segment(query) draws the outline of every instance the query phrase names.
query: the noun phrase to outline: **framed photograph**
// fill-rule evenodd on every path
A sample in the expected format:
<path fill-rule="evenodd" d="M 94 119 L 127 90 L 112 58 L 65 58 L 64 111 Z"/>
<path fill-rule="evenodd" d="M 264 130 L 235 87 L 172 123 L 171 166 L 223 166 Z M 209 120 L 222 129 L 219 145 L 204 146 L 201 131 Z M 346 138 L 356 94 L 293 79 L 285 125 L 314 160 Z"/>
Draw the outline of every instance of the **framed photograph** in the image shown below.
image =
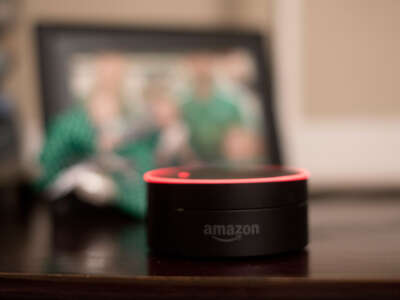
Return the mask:
<path fill-rule="evenodd" d="M 156 167 L 197 163 L 211 163 L 236 164 L 247 163 L 282 164 L 276 130 L 272 94 L 272 78 L 270 73 L 269 52 L 265 47 L 265 39 L 257 33 L 237 32 L 193 31 L 134 28 L 111 28 L 80 26 L 40 25 L 37 30 L 42 100 L 46 129 L 46 138 L 41 157 L 41 166 L 56 164 L 44 172 L 49 174 L 44 184 L 64 168 L 69 168 L 78 161 L 113 153 L 130 161 L 131 169 L 140 174 L 149 169 Z M 115 167 L 118 163 L 103 159 L 103 164 Z M 126 163 L 120 163 L 118 168 L 125 168 Z"/>

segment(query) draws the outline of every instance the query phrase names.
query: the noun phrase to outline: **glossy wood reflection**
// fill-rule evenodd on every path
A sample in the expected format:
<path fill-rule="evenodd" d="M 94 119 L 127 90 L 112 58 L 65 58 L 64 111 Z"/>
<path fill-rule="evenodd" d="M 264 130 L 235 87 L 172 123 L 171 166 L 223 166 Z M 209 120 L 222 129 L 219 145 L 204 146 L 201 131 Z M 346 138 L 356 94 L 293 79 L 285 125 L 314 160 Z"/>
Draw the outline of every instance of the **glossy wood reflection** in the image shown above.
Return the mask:
<path fill-rule="evenodd" d="M 235 259 L 195 259 L 155 256 L 147 249 L 145 224 L 135 222 L 128 217 L 117 212 L 89 207 L 71 197 L 51 205 L 41 201 L 33 202 L 10 191 L 5 191 L 0 206 L 0 282 L 0 294 L 10 292 L 9 287 L 21 285 L 26 288 L 28 294 L 40 287 L 52 290 L 63 285 L 91 286 L 97 282 L 115 287 L 115 283 L 121 284 L 127 292 L 133 292 L 126 281 L 141 285 L 162 286 L 168 278 L 177 284 L 185 285 L 190 291 L 188 278 L 203 278 L 205 283 L 221 287 L 228 285 L 235 278 L 240 281 L 237 286 L 229 285 L 233 289 L 240 286 L 245 289 L 260 285 L 256 290 L 283 288 L 281 296 L 288 295 L 286 289 L 301 285 L 311 297 L 325 284 L 329 288 L 349 284 L 349 289 L 355 289 L 353 297 L 361 296 L 369 288 L 382 296 L 391 297 L 399 294 L 400 285 L 400 202 L 396 195 L 388 196 L 364 197 L 334 196 L 310 201 L 310 218 L 311 244 L 303 251 L 266 257 Z M 47 292 L 43 289 L 41 295 L 45 298 Z M 138 282 L 138 277 L 149 283 Z M 338 298 L 346 295 L 334 293 Z M 253 289 L 254 295 L 261 295 Z"/>

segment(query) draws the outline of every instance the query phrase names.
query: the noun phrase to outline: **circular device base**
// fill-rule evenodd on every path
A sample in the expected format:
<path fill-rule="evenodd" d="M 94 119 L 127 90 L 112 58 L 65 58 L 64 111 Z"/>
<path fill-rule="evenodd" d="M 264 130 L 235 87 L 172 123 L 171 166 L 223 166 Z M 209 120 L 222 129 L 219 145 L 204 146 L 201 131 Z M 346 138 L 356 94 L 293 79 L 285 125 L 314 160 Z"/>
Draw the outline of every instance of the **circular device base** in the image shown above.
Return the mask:
<path fill-rule="evenodd" d="M 307 207 L 307 183 L 308 173 L 304 170 L 262 166 L 249 168 L 205 167 L 190 167 L 159 169 L 146 173 L 144 178 L 148 186 L 148 240 L 152 251 L 168 254 L 195 257 L 223 257 L 256 256 L 273 254 L 303 249 L 308 242 Z"/>

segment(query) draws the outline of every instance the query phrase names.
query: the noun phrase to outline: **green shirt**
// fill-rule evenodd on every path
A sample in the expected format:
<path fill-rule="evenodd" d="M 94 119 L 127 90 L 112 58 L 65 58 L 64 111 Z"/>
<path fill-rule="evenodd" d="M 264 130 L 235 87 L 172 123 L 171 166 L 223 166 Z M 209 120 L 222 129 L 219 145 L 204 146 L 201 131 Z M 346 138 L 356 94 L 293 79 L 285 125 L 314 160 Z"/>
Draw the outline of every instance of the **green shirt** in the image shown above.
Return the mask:
<path fill-rule="evenodd" d="M 199 158 L 205 161 L 210 162 L 221 160 L 222 156 L 221 150 L 221 146 L 224 136 L 228 129 L 236 124 L 240 123 L 240 114 L 238 109 L 230 99 L 228 95 L 216 90 L 209 99 L 195 99 L 194 95 L 185 96 L 185 102 L 182 109 L 184 119 L 190 130 L 190 143 Z"/>
<path fill-rule="evenodd" d="M 41 168 L 41 175 L 36 183 L 36 187 L 40 190 L 44 189 L 53 182 L 63 170 L 87 159 L 97 153 L 96 142 L 96 131 L 91 122 L 85 109 L 82 105 L 78 105 L 54 120 L 47 133 L 45 142 L 39 160 Z M 138 218 L 144 218 L 146 211 L 146 197 L 145 184 L 142 179 L 142 175 L 147 171 L 155 167 L 153 155 L 158 139 L 158 133 L 152 133 L 143 138 L 130 143 L 126 143 L 113 152 L 128 160 L 134 167 L 135 171 L 139 176 L 133 178 L 117 172 L 110 174 L 114 181 L 117 187 L 116 205 L 125 211 Z"/>

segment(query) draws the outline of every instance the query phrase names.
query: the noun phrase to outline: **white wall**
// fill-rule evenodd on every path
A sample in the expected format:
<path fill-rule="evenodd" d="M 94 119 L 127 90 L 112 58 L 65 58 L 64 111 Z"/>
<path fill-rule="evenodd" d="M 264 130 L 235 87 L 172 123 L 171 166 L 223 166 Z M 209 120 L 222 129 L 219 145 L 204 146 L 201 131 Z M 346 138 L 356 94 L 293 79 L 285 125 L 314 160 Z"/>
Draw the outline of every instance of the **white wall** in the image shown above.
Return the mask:
<path fill-rule="evenodd" d="M 398 187 L 400 183 L 400 110 L 398 105 L 392 105 L 393 101 L 400 101 L 400 86 L 397 82 L 400 76 L 400 39 L 391 40 L 399 34 L 400 22 L 400 2 L 385 0 L 360 1 L 356 0 L 337 1 L 313 0 L 277 0 L 275 4 L 274 29 L 277 76 L 278 103 L 286 153 L 290 163 L 308 168 L 312 174 L 312 188 L 358 186 L 362 187 L 381 186 Z M 385 13 L 391 21 L 385 22 Z M 397 47 L 398 51 L 393 51 L 393 47 Z M 397 26 L 392 27 L 393 21 Z M 395 81 L 393 75 L 397 76 Z"/>

